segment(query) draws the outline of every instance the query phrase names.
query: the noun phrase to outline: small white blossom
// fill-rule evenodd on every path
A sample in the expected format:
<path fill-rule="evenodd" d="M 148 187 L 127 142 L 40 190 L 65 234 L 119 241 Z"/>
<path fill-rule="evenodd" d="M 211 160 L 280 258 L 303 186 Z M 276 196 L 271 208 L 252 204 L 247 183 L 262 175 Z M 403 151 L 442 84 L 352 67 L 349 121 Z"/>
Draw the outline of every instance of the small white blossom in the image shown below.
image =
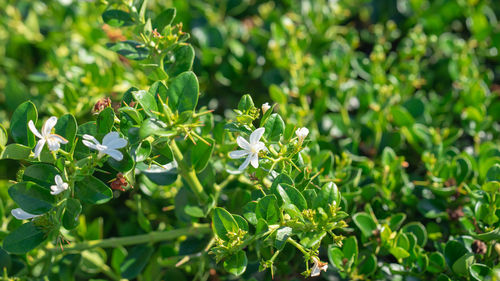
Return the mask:
<path fill-rule="evenodd" d="M 55 177 L 55 181 L 56 185 L 53 185 L 49 188 L 51 188 L 51 192 L 49 192 L 53 195 L 56 195 L 68 189 L 68 183 L 63 182 L 62 178 L 60 175 L 56 175 Z"/>
<path fill-rule="evenodd" d="M 262 113 L 265 114 L 271 107 L 267 101 L 266 103 L 262 104 Z"/>
<path fill-rule="evenodd" d="M 308 135 L 309 134 L 309 130 L 307 128 L 303 127 L 302 128 L 298 128 L 295 132 L 295 133 L 297 136 L 300 145 L 301 144 L 302 144 L 305 139 Z"/>
<path fill-rule="evenodd" d="M 53 116 L 46 121 L 42 127 L 41 132 L 37 130 L 33 121 L 31 119 L 28 123 L 28 128 L 32 131 L 34 135 L 40 138 L 35 148 L 35 159 L 39 156 L 46 142 L 50 151 L 57 151 L 60 147 L 60 143 L 65 144 L 69 142 L 66 139 L 59 135 L 51 133 L 53 129 L 57 122 L 57 117 Z"/>
<path fill-rule="evenodd" d="M 25 211 L 20 208 L 16 208 L 11 211 L 11 213 L 15 218 L 19 220 L 23 220 L 32 219 L 32 218 L 40 216 L 41 215 L 37 215 L 31 214 Z"/>
<path fill-rule="evenodd" d="M 99 158 L 106 154 L 110 156 L 117 161 L 121 161 L 123 158 L 123 154 L 117 150 L 126 146 L 127 142 L 126 140 L 120 137 L 118 132 L 110 132 L 104 136 L 103 141 L 102 139 L 102 144 L 98 141 L 92 136 L 87 134 L 83 135 L 83 142 L 86 146 L 99 152 Z"/>
<path fill-rule="evenodd" d="M 265 132 L 265 128 L 260 128 L 252 132 L 249 139 L 250 142 L 247 142 L 242 136 L 238 136 L 237 140 L 238 146 L 244 150 L 239 150 L 233 151 L 229 153 L 229 157 L 233 159 L 238 159 L 242 158 L 247 157 L 244 161 L 239 168 L 239 170 L 244 170 L 250 163 L 253 167 L 258 168 L 259 164 L 258 159 L 258 155 L 261 150 L 268 151 L 264 143 L 259 140 Z"/>
<path fill-rule="evenodd" d="M 328 267 L 328 263 L 321 262 L 318 258 L 314 257 L 312 258 L 314 263 L 314 264 L 311 271 L 311 277 L 319 276 L 321 271 L 322 271 L 326 272 Z"/>
<path fill-rule="evenodd" d="M 351 97 L 348 101 L 348 110 L 355 110 L 359 108 L 360 104 L 359 99 L 356 97 Z"/>

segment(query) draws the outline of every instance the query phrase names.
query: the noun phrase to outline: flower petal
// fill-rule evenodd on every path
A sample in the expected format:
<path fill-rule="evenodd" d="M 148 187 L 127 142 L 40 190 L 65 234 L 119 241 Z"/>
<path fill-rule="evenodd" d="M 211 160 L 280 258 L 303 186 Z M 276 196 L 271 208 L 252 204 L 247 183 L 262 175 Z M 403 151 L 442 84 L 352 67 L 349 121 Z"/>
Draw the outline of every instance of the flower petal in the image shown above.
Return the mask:
<path fill-rule="evenodd" d="M 240 164 L 239 170 L 242 171 L 245 169 L 246 169 L 250 162 L 251 158 L 250 154 L 241 165 Z"/>
<path fill-rule="evenodd" d="M 64 144 L 68 143 L 68 140 L 67 140 L 61 136 L 56 134 L 51 134 L 50 137 L 51 138 L 60 143 Z"/>
<path fill-rule="evenodd" d="M 100 142 L 94 137 L 92 135 L 84 134 L 83 137 L 83 139 L 92 141 L 94 144 L 99 145 L 100 145 Z"/>
<path fill-rule="evenodd" d="M 125 147 L 127 144 L 127 140 L 120 138 L 118 132 L 109 132 L 103 139 L 103 143 L 101 144 L 111 149 L 116 149 Z M 112 134 L 115 133 L 117 134 Z"/>
<path fill-rule="evenodd" d="M 254 168 L 258 168 L 259 164 L 258 159 L 258 154 L 256 153 L 251 155 L 251 161 L 250 159 L 251 164 Z"/>
<path fill-rule="evenodd" d="M 42 136 L 38 131 L 35 126 L 33 121 L 31 119 L 28 123 L 28 126 L 32 133 L 39 138 L 42 138 Z"/>
<path fill-rule="evenodd" d="M 313 277 L 321 275 L 320 274 L 320 270 L 317 263 L 314 263 L 314 265 L 311 271 L 311 275 L 309 276 Z"/>
<path fill-rule="evenodd" d="M 95 150 L 98 150 L 97 145 L 87 140 L 82 140 L 83 144 L 88 147 Z"/>
<path fill-rule="evenodd" d="M 37 144 L 34 151 L 34 157 L 37 158 L 38 158 L 42 150 L 44 145 L 45 145 L 46 140 L 44 139 L 40 139 Z"/>
<path fill-rule="evenodd" d="M 262 151 L 260 150 L 268 151 L 268 150 L 264 143 L 263 142 L 259 142 L 254 146 L 257 148 L 257 152 Z"/>
<path fill-rule="evenodd" d="M 106 149 L 101 152 L 107 154 L 117 161 L 121 161 L 123 158 L 123 154 L 119 151 L 115 149 Z"/>
<path fill-rule="evenodd" d="M 256 129 L 250 136 L 250 144 L 257 143 L 263 135 L 265 131 L 265 128 L 261 128 L 263 127 Z"/>
<path fill-rule="evenodd" d="M 63 184 L 64 183 L 61 176 L 60 175 L 56 175 L 54 179 L 57 186 L 59 186 Z"/>
<path fill-rule="evenodd" d="M 11 211 L 11 213 L 16 219 L 20 220 L 24 220 L 33 218 L 38 216 L 40 215 L 36 215 L 28 213 L 20 208 L 16 208 Z"/>
<path fill-rule="evenodd" d="M 101 144 L 106 145 L 116 139 L 120 138 L 119 133 L 115 131 L 114 131 L 107 133 L 104 137 Z"/>
<path fill-rule="evenodd" d="M 237 151 L 232 151 L 229 153 L 229 157 L 232 159 L 239 159 L 244 157 L 248 155 L 249 153 L 248 151 L 244 150 L 235 150 Z"/>
<path fill-rule="evenodd" d="M 57 117 L 53 116 L 46 121 L 42 127 L 42 128 L 41 132 L 43 136 L 49 136 L 54 126 L 56 125 L 57 121 Z"/>
<path fill-rule="evenodd" d="M 60 148 L 60 144 L 59 143 L 56 139 L 52 138 L 47 138 L 47 145 L 50 151 L 56 151 Z"/>
<path fill-rule="evenodd" d="M 243 137 L 239 136 L 237 138 L 237 143 L 242 149 L 250 151 L 250 145 Z"/>

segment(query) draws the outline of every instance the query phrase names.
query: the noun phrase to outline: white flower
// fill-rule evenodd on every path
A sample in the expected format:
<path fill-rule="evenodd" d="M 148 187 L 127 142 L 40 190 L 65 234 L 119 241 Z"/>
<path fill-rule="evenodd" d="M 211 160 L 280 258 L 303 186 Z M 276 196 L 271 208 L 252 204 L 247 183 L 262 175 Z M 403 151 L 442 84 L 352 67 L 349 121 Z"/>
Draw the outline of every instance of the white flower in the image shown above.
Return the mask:
<path fill-rule="evenodd" d="M 102 144 L 98 141 L 92 136 L 87 134 L 83 135 L 84 140 L 82 142 L 88 147 L 95 150 L 99 151 L 99 157 L 102 157 L 105 153 L 120 162 L 123 158 L 123 154 L 117 150 L 126 146 L 127 142 L 126 140 L 120 137 L 118 132 L 111 132 L 106 134 L 103 139 Z"/>
<path fill-rule="evenodd" d="M 239 150 L 233 151 L 229 153 L 229 157 L 233 159 L 238 159 L 242 158 L 247 157 L 244 161 L 239 168 L 239 170 L 244 170 L 250 163 L 253 167 L 258 168 L 259 164 L 258 159 L 258 155 L 261 150 L 268 151 L 264 143 L 259 140 L 265 132 L 265 128 L 260 128 L 252 132 L 249 139 L 250 142 L 247 142 L 242 136 L 238 136 L 237 140 L 238 146 L 244 150 Z"/>
<path fill-rule="evenodd" d="M 262 104 L 261 109 L 262 107 L 262 113 L 265 114 L 271 107 L 267 101 L 266 103 Z"/>
<path fill-rule="evenodd" d="M 308 135 L 309 134 L 309 130 L 307 128 L 303 127 L 302 128 L 298 128 L 295 132 L 296 136 L 297 135 L 299 142 L 299 144 L 302 144 L 305 139 Z"/>
<path fill-rule="evenodd" d="M 51 188 L 51 192 L 49 192 L 53 195 L 56 195 L 68 189 L 68 183 L 63 182 L 63 181 L 60 175 L 56 175 L 55 177 L 55 181 L 56 185 L 53 185 L 49 188 Z"/>
<path fill-rule="evenodd" d="M 57 122 L 57 117 L 53 116 L 46 121 L 42 127 L 41 132 L 36 129 L 35 125 L 31 119 L 28 123 L 29 128 L 33 133 L 34 135 L 40 138 L 35 148 L 35 158 L 39 156 L 46 142 L 50 151 L 57 151 L 60 147 L 60 143 L 65 144 L 69 142 L 66 139 L 56 134 L 52 134 L 51 132 Z"/>
<path fill-rule="evenodd" d="M 359 108 L 360 104 L 359 99 L 356 97 L 351 97 L 348 101 L 348 109 L 351 110 L 355 110 Z"/>
<path fill-rule="evenodd" d="M 16 208 L 11 211 L 11 213 L 16 219 L 21 220 L 25 220 L 40 216 L 41 215 L 36 215 L 28 213 L 20 208 Z"/>
<path fill-rule="evenodd" d="M 314 264 L 311 271 L 311 277 L 319 276 L 321 271 L 322 271 L 326 272 L 328 267 L 328 263 L 321 262 L 318 258 L 314 257 L 312 258 L 314 263 Z"/>

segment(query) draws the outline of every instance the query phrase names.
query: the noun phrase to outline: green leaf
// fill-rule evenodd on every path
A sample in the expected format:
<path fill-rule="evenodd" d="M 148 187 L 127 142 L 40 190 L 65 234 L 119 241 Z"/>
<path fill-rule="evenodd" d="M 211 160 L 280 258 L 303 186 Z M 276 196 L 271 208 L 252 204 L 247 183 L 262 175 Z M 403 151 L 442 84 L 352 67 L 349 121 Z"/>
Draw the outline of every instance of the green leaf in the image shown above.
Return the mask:
<path fill-rule="evenodd" d="M 390 229 L 395 231 L 399 229 L 406 218 L 406 214 L 402 213 L 399 213 L 392 215 L 389 220 L 389 225 Z"/>
<path fill-rule="evenodd" d="M 193 217 L 196 217 L 201 218 L 205 217 L 205 215 L 203 211 L 200 207 L 196 206 L 186 205 L 184 208 L 184 212 L 189 215 Z"/>
<path fill-rule="evenodd" d="M 111 26 L 116 27 L 125 26 L 129 26 L 134 24 L 133 18 L 130 15 L 130 14 L 124 11 L 120 10 L 112 9 L 113 10 L 109 10 L 105 11 L 102 15 L 103 21 Z"/>
<path fill-rule="evenodd" d="M 147 140 L 143 140 L 143 141 L 138 144 L 139 145 L 134 146 L 131 152 L 131 153 L 134 157 L 133 161 L 138 162 L 142 162 L 148 159 L 152 150 L 151 143 Z"/>
<path fill-rule="evenodd" d="M 198 81 L 195 74 L 191 71 L 187 71 L 182 73 L 175 78 L 170 81 L 168 91 L 167 89 L 168 104 L 172 111 L 177 111 L 181 113 L 185 111 L 194 111 L 196 107 L 198 100 L 199 88 Z M 166 96 L 161 99 L 165 100 Z"/>
<path fill-rule="evenodd" d="M 214 150 L 215 145 L 215 141 L 213 139 L 209 138 L 205 138 L 205 140 L 210 144 L 206 144 L 206 143 L 202 141 L 198 141 L 194 147 L 192 148 L 191 159 L 191 163 L 194 168 L 197 172 L 199 172 L 203 171 L 208 164 Z"/>
<path fill-rule="evenodd" d="M 74 116 L 70 114 L 66 114 L 64 115 L 58 119 L 57 123 L 54 128 L 55 129 L 55 133 L 65 138 L 69 142 L 66 144 L 61 144 L 62 149 L 63 149 L 69 152 L 73 146 L 77 131 L 78 126 L 76 120 Z"/>
<path fill-rule="evenodd" d="M 236 233 L 238 230 L 238 224 L 230 213 L 224 209 L 219 207 L 216 207 L 213 212 L 212 225 L 213 230 L 216 235 L 220 238 L 226 241 L 229 239 L 227 235 L 228 232 L 232 232 Z"/>
<path fill-rule="evenodd" d="M 258 220 L 255 213 L 256 211 L 257 206 L 257 202 L 253 201 L 251 201 L 246 204 L 243 209 L 243 215 L 246 220 L 252 224 L 255 225 L 258 223 Z"/>
<path fill-rule="evenodd" d="M 410 255 L 406 250 L 400 247 L 391 247 L 389 251 L 392 255 L 398 259 L 403 259 L 409 257 Z"/>
<path fill-rule="evenodd" d="M 75 280 L 75 273 L 78 268 L 80 264 L 82 259 L 82 255 L 78 253 L 79 254 L 68 254 L 63 257 L 58 263 L 59 267 L 59 276 L 60 280 Z"/>
<path fill-rule="evenodd" d="M 125 40 L 127 41 L 123 41 L 115 43 L 107 43 L 106 46 L 111 50 L 123 56 L 128 59 L 137 60 L 142 60 L 146 59 L 149 55 L 149 51 L 142 43 L 135 41 L 129 40 Z"/>
<path fill-rule="evenodd" d="M 82 210 L 82 207 L 79 200 L 72 198 L 68 198 L 66 204 L 62 220 L 63 226 L 68 230 L 70 230 L 78 226 L 79 222 L 78 218 Z"/>
<path fill-rule="evenodd" d="M 470 253 L 466 253 L 466 254 L 458 258 L 452 267 L 453 272 L 459 275 L 464 276 L 468 274 L 469 269 L 474 262 L 474 254 Z"/>
<path fill-rule="evenodd" d="M 167 26 L 170 25 L 175 17 L 176 13 L 176 9 L 174 8 L 170 8 L 163 11 L 153 20 L 152 24 L 152 28 L 157 30 L 157 32 L 162 33 L 163 29 Z"/>
<path fill-rule="evenodd" d="M 195 55 L 195 51 L 191 45 L 181 45 L 173 51 L 173 53 L 169 61 L 164 61 L 164 65 L 166 73 L 171 77 L 175 77 L 184 72 L 191 70 L 194 61 Z"/>
<path fill-rule="evenodd" d="M 248 94 L 244 94 L 246 95 L 243 95 L 239 102 L 238 106 L 238 110 L 243 111 L 241 112 L 246 112 L 253 108 L 254 107 L 254 103 L 252 97 Z"/>
<path fill-rule="evenodd" d="M 314 202 L 314 208 L 318 208 L 321 207 L 325 210 L 329 210 L 329 205 L 336 203 L 338 207 L 340 203 L 340 192 L 336 184 L 332 182 L 328 183 L 324 184 L 318 194 Z"/>
<path fill-rule="evenodd" d="M 142 139 L 146 138 L 152 135 L 159 136 L 168 137 L 176 135 L 176 131 L 169 130 L 165 129 L 167 125 L 161 121 L 153 118 L 149 118 L 144 121 L 141 126 L 139 130 L 139 137 Z"/>
<path fill-rule="evenodd" d="M 429 256 L 429 264 L 427 268 L 428 271 L 435 274 L 442 272 L 446 269 L 446 262 L 444 256 L 439 252 L 432 252 Z"/>
<path fill-rule="evenodd" d="M 86 176 L 85 178 L 79 181 L 75 182 L 76 197 L 80 199 L 85 202 L 93 204 L 100 204 L 104 203 L 108 201 L 113 197 L 112 190 L 104 183 L 100 180 L 92 176 Z"/>
<path fill-rule="evenodd" d="M 49 164 L 40 163 L 42 164 L 35 164 L 27 167 L 24 172 L 23 177 L 23 181 L 31 181 L 50 190 L 50 186 L 55 185 L 55 176 L 60 174 L 59 170 L 55 167 Z"/>
<path fill-rule="evenodd" d="M 12 259 L 8 253 L 2 248 L 0 246 L 0 268 L 7 271 L 7 272 L 11 270 L 12 264 Z"/>
<path fill-rule="evenodd" d="M 274 84 L 272 84 L 269 88 L 269 94 L 272 100 L 279 104 L 285 105 L 287 102 L 287 96 L 280 87 Z"/>
<path fill-rule="evenodd" d="M 481 187 L 481 189 L 492 194 L 497 193 L 500 191 L 500 182 L 498 181 L 491 181 L 484 183 Z"/>
<path fill-rule="evenodd" d="M 232 215 L 236 222 L 237 222 L 238 226 L 240 229 L 248 232 L 249 230 L 249 226 L 247 221 L 242 217 L 238 215 L 234 214 L 235 215 Z"/>
<path fill-rule="evenodd" d="M 277 186 L 277 190 L 281 199 L 282 199 L 285 204 L 291 204 L 295 205 L 298 209 L 302 211 L 306 209 L 307 209 L 307 203 L 304 197 L 297 189 L 290 185 L 286 184 L 282 184 Z"/>
<path fill-rule="evenodd" d="M 348 261 L 352 264 L 356 262 L 358 255 L 358 244 L 357 240 L 355 236 L 350 236 L 343 241 L 342 252 L 343 252 L 343 256 L 348 259 Z"/>
<path fill-rule="evenodd" d="M 411 114 L 403 107 L 401 106 L 395 106 L 391 108 L 391 114 L 393 118 L 394 123 L 398 126 L 403 127 L 411 127 L 414 123 L 415 121 Z"/>
<path fill-rule="evenodd" d="M 22 225 L 18 228 L 5 237 L 3 241 L 3 248 L 7 251 L 14 254 L 23 254 L 35 248 L 46 240 L 46 235 L 42 228 L 37 227 L 33 222 L 29 222 Z"/>
<path fill-rule="evenodd" d="M 494 240 L 496 241 L 500 241 L 500 228 L 497 227 L 497 228 L 491 231 L 479 234 L 476 234 L 472 236 L 475 238 L 486 242 Z"/>
<path fill-rule="evenodd" d="M 124 151 L 122 151 L 123 157 L 124 158 L 120 161 L 115 160 L 114 158 L 110 157 L 107 159 L 107 163 L 115 170 L 120 172 L 125 173 L 133 169 L 134 167 L 134 161 L 128 152 Z"/>
<path fill-rule="evenodd" d="M 96 124 L 97 126 L 97 132 L 99 137 L 97 138 L 102 138 L 102 137 L 111 131 L 114 124 L 115 119 L 114 121 L 115 115 L 113 110 L 111 107 L 107 107 L 99 113 Z"/>
<path fill-rule="evenodd" d="M 144 90 L 140 90 L 132 93 L 134 97 L 139 103 L 143 109 L 146 114 L 151 117 L 155 117 L 157 115 L 152 111 L 157 112 L 158 110 L 156 100 L 154 96 L 149 92 Z"/>
<path fill-rule="evenodd" d="M 125 248 L 121 246 L 117 246 L 119 247 L 114 248 L 112 252 L 111 261 L 111 266 L 117 273 L 121 273 L 120 268 L 121 265 L 125 259 L 127 255 L 127 252 Z"/>
<path fill-rule="evenodd" d="M 498 164 L 495 164 L 491 167 L 488 170 L 486 176 L 486 181 L 495 181 L 500 182 L 500 164 L 496 163 Z"/>
<path fill-rule="evenodd" d="M 31 148 L 35 146 L 35 137 L 28 127 L 29 120 L 32 120 L 35 125 L 37 121 L 37 111 L 35 106 L 31 101 L 26 101 L 17 107 L 12 116 L 10 126 L 11 136 L 16 143 L 21 144 L 27 146 Z"/>
<path fill-rule="evenodd" d="M 246 254 L 244 251 L 239 251 L 227 258 L 226 259 L 223 264 L 225 270 L 226 270 L 230 273 L 236 276 L 239 276 L 245 272 L 247 265 L 248 262 Z"/>
<path fill-rule="evenodd" d="M 147 165 L 143 163 L 137 163 L 136 168 L 138 169 L 145 175 L 153 182 L 159 185 L 169 185 L 173 183 L 177 180 L 178 174 L 177 166 L 172 163 L 167 164 L 162 166 L 154 165 Z"/>
<path fill-rule="evenodd" d="M 479 281 L 488 280 L 486 279 L 490 276 L 492 276 L 492 272 L 490 268 L 485 265 L 477 263 L 470 265 L 470 274 L 473 280 Z"/>
<path fill-rule="evenodd" d="M 293 185 L 294 183 L 294 182 L 287 174 L 283 174 L 283 173 L 276 176 L 276 177 L 272 182 L 272 184 L 270 188 L 271 192 L 277 196 L 278 198 L 279 194 L 277 188 L 279 184 L 284 184 Z"/>
<path fill-rule="evenodd" d="M 283 120 L 279 114 L 275 113 L 272 113 L 266 121 L 264 125 L 265 131 L 265 136 L 268 140 L 273 141 L 279 141 L 280 138 L 284 131 L 285 127 L 284 121 Z"/>
<path fill-rule="evenodd" d="M 279 219 L 280 212 L 279 209 L 277 202 L 276 196 L 272 195 L 268 195 L 263 197 L 258 201 L 256 209 L 256 215 L 257 219 L 263 218 L 268 224 L 274 224 L 278 223 Z"/>
<path fill-rule="evenodd" d="M 422 247 L 424 247 L 427 242 L 427 232 L 424 226 L 419 222 L 413 222 L 405 225 L 402 229 L 404 233 L 412 233 L 416 236 L 417 240 L 417 244 L 421 246 Z"/>
<path fill-rule="evenodd" d="M 284 247 L 289 236 L 290 237 L 292 233 L 293 228 L 282 226 L 284 227 L 280 227 L 276 232 L 275 246 L 278 250 L 282 250 Z"/>
<path fill-rule="evenodd" d="M 361 231 L 365 237 L 369 237 L 373 235 L 373 231 L 377 229 L 377 226 L 375 222 L 372 217 L 368 214 L 363 212 L 364 213 L 357 213 L 353 216 L 353 220 L 356 225 Z"/>
<path fill-rule="evenodd" d="M 150 258 L 154 250 L 152 246 L 146 245 L 138 245 L 131 249 L 126 258 L 123 262 L 120 267 L 121 275 L 124 278 L 129 279 L 133 279 L 138 276 L 150 260 Z"/>
<path fill-rule="evenodd" d="M 334 265 L 337 269 L 343 269 L 344 267 L 343 260 L 344 256 L 342 250 L 339 248 L 334 244 L 330 244 L 328 248 L 328 255 L 330 263 Z"/>
<path fill-rule="evenodd" d="M 373 254 L 366 256 L 364 260 L 361 262 L 359 272 L 360 270 L 360 273 L 365 275 L 369 275 L 373 274 L 376 270 L 378 266 L 377 265 L 377 259 L 375 255 Z"/>
<path fill-rule="evenodd" d="M 10 187 L 8 192 L 13 201 L 17 203 L 23 210 L 29 213 L 37 215 L 45 213 L 52 209 L 53 205 L 56 201 L 54 196 L 50 194 L 50 190 L 39 185 L 33 182 L 22 182 L 14 185 Z"/>
<path fill-rule="evenodd" d="M 126 106 L 118 109 L 118 111 L 120 114 L 120 116 L 125 115 L 129 117 L 130 119 L 134 121 L 136 125 L 137 125 L 141 124 L 142 120 L 142 118 L 140 114 L 136 109 L 131 107 Z"/>
<path fill-rule="evenodd" d="M 7 131 L 1 123 L 0 125 L 0 153 L 2 148 L 2 147 L 6 146 L 6 145 L 8 141 L 8 136 Z"/>
<path fill-rule="evenodd" d="M 0 159 L 26 160 L 29 159 L 29 156 L 31 152 L 31 148 L 23 145 L 21 144 L 14 143 L 6 146 L 4 150 L 2 151 Z"/>
<path fill-rule="evenodd" d="M 463 244 L 457 241 L 453 240 L 449 240 L 446 244 L 444 251 L 444 255 L 447 263 L 450 268 L 453 266 L 458 259 L 468 253 L 468 251 Z"/>

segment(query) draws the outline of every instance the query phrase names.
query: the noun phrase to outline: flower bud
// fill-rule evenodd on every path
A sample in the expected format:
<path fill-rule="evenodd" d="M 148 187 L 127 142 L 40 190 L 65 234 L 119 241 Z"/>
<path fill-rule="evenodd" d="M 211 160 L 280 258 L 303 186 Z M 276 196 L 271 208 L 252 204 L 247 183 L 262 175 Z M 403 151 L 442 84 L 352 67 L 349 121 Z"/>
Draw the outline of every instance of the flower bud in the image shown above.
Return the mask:
<path fill-rule="evenodd" d="M 265 114 L 271 107 L 267 101 L 266 103 L 262 104 L 262 113 Z"/>
<path fill-rule="evenodd" d="M 301 144 L 302 144 L 305 139 L 308 135 L 309 134 L 309 130 L 303 126 L 295 131 L 295 133 L 297 136 L 300 145 Z"/>

